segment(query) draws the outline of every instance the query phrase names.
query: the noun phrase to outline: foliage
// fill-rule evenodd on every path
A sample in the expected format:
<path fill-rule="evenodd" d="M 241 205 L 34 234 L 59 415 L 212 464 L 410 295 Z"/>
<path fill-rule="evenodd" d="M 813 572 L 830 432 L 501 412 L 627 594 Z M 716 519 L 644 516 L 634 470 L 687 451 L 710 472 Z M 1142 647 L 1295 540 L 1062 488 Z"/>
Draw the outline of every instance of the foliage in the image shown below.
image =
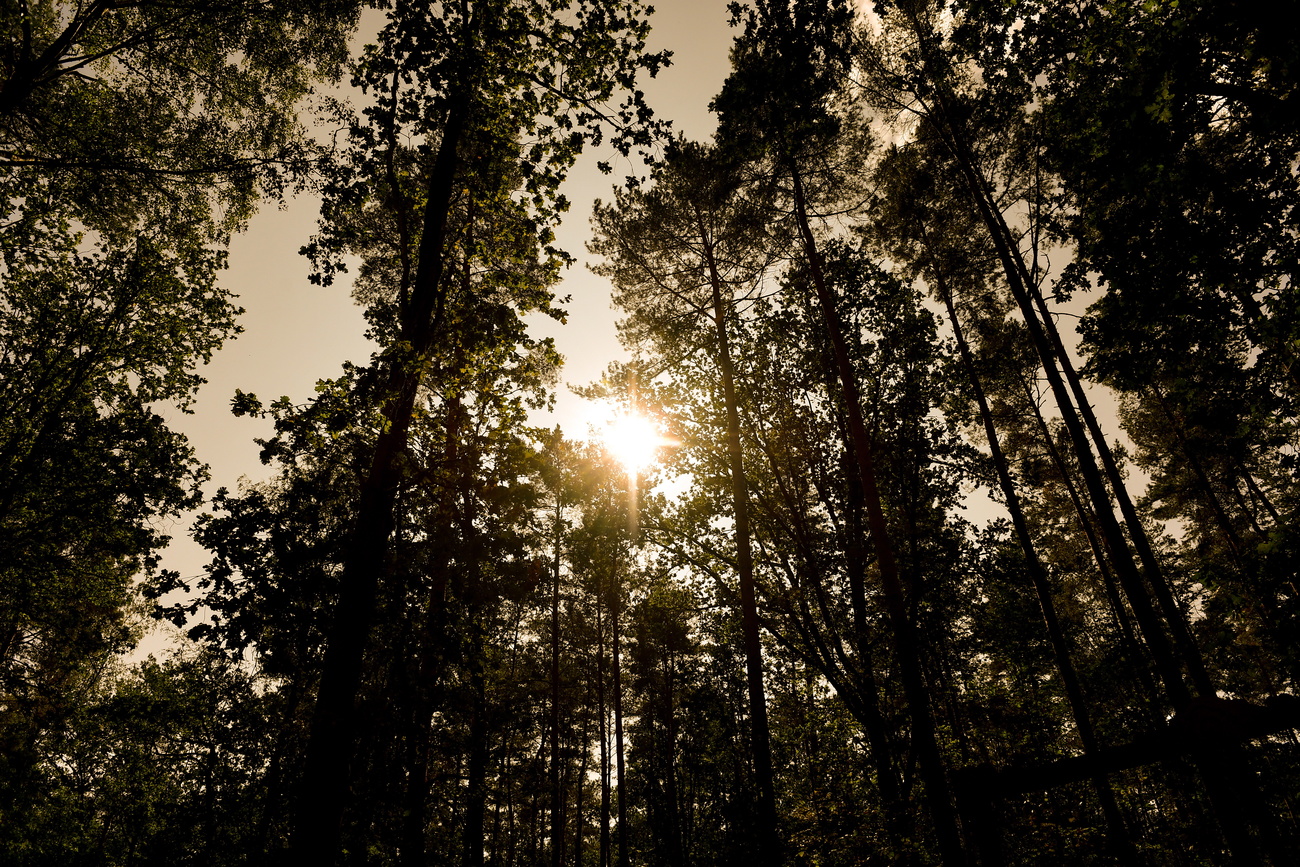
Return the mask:
<path fill-rule="evenodd" d="M 336 75 L 356 10 L 355 4 L 223 4 L 213 5 L 10 3 L 0 24 L 0 186 L 5 216 L 0 231 L 0 459 L 0 689 L 6 759 L 1 788 L 7 825 L 48 831 L 37 816 L 51 763 L 46 746 L 82 712 L 112 655 L 130 649 L 139 635 L 127 617 L 135 579 L 156 577 L 165 521 L 194 506 L 206 472 L 185 441 L 164 423 L 161 404 L 187 411 L 202 378 L 195 372 L 238 328 L 232 294 L 216 284 L 229 234 L 243 225 L 261 198 L 307 178 L 310 148 L 296 111 L 319 77 Z"/>
<path fill-rule="evenodd" d="M 720 124 L 712 145 L 667 138 L 636 87 L 668 58 L 644 52 L 648 9 L 623 0 L 396 2 L 350 69 L 359 108 L 324 97 L 314 80 L 342 71 L 353 6 L 226 1 L 201 14 L 188 4 L 25 4 L 0 28 L 0 182 L 8 207 L 0 251 L 0 860 L 14 864 L 117 863 L 576 864 L 1285 864 L 1295 846 L 1297 616 L 1295 313 L 1295 42 L 1258 10 L 1235 3 L 826 3 L 774 0 L 732 5 L 734 73 L 713 102 Z M 154 410 L 191 401 L 202 363 L 238 330 L 232 296 L 217 285 L 225 240 L 259 202 L 306 181 L 324 194 L 320 230 L 305 250 L 323 287 L 349 269 L 379 352 L 296 403 L 237 392 L 231 409 L 274 422 L 261 447 L 270 478 L 218 493 L 194 531 L 213 559 L 196 580 L 159 571 L 160 521 L 196 503 L 203 467 Z M 529 332 L 527 316 L 565 317 L 555 291 L 570 257 L 554 245 L 566 176 L 583 148 L 605 144 L 647 165 L 594 209 L 593 271 L 609 280 L 632 360 L 583 393 L 653 415 L 674 444 L 632 479 L 601 444 L 530 427 L 530 412 L 549 405 L 561 357 Z M 127 669 L 114 661 L 138 635 L 130 587 L 142 574 L 156 610 L 187 631 L 183 653 Z M 328 151 L 309 144 L 292 114 L 303 96 L 319 96 L 342 134 Z"/>

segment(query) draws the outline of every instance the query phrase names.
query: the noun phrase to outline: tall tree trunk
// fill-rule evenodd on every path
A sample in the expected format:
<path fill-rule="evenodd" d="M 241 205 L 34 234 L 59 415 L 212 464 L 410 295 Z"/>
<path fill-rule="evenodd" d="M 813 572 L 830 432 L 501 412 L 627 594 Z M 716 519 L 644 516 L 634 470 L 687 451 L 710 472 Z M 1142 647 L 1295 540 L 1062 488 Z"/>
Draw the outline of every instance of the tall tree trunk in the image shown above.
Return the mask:
<path fill-rule="evenodd" d="M 668 831 L 669 835 L 668 867 L 682 867 L 685 863 L 682 841 L 680 814 L 680 802 L 677 781 L 677 731 L 675 705 L 674 666 L 671 651 L 665 650 L 666 728 L 666 796 L 669 815 Z"/>
<path fill-rule="evenodd" d="M 994 245 L 1008 285 L 1017 304 L 1073 445 L 1078 466 L 1101 530 L 1114 557 L 1113 565 L 1156 664 L 1171 704 L 1176 708 L 1182 706 L 1192 697 L 1182 678 L 1181 669 L 1134 561 L 1112 508 L 1109 494 L 1070 394 L 1058 368 L 1059 359 L 1034 308 L 1029 291 L 1022 278 L 1024 268 L 995 203 L 991 199 L 965 140 L 940 117 L 935 116 L 967 185 L 969 194 Z"/>
<path fill-rule="evenodd" d="M 969 194 L 995 248 L 1008 285 L 1019 308 L 1077 454 L 1078 464 L 1101 529 L 1115 555 L 1114 565 L 1173 706 L 1181 709 L 1193 696 L 1183 679 L 1181 662 L 1185 664 L 1199 693 L 1214 696 L 1213 687 L 1177 604 L 1155 558 L 1115 462 L 1040 293 L 1028 280 L 1028 271 L 1015 246 L 1014 238 L 992 195 L 963 128 L 953 119 L 952 98 L 942 81 L 931 76 L 939 111 L 929 112 L 967 184 Z M 1230 849 L 1244 863 L 1259 863 L 1259 856 L 1238 798 L 1258 791 L 1252 780 L 1217 757 L 1203 753 L 1196 761 Z M 1111 491 L 1116 498 L 1147 580 L 1138 570 L 1110 504 Z M 912 21 L 928 65 L 931 61 L 928 35 L 913 15 Z M 1155 596 L 1179 652 L 1175 652 L 1147 593 L 1148 585 Z M 1107 473 L 1104 481 L 1090 446 L 1095 445 Z M 1261 825 L 1262 835 L 1271 843 L 1268 821 Z"/>
<path fill-rule="evenodd" d="M 622 591 L 616 570 L 612 578 L 613 599 L 611 609 L 612 633 L 613 704 L 615 725 L 614 733 L 616 762 L 618 867 L 628 867 L 630 854 L 627 843 L 627 805 L 628 793 L 626 787 L 621 677 L 621 650 L 620 646 Z"/>
<path fill-rule="evenodd" d="M 722 381 L 727 427 L 727 448 L 731 482 L 743 635 L 746 663 L 748 699 L 754 767 L 759 796 L 758 812 L 761 858 L 773 866 L 783 862 L 776 814 L 774 777 L 763 675 L 762 654 L 753 570 L 752 548 L 747 483 L 744 470 L 734 369 L 727 326 L 728 305 L 724 303 L 721 281 L 712 244 L 698 209 L 696 213 L 711 288 L 717 359 Z"/>
<path fill-rule="evenodd" d="M 507 753 L 504 762 L 504 767 L 507 791 L 507 802 L 506 806 L 507 816 L 506 824 L 509 829 L 509 845 L 507 849 L 506 863 L 514 865 L 518 860 L 518 832 L 515 777 L 510 774 L 509 753 Z"/>
<path fill-rule="evenodd" d="M 1117 462 L 1088 399 L 1080 379 L 1066 351 L 1051 313 L 1036 286 L 1026 282 L 1026 287 L 1042 320 L 1043 326 L 1060 362 L 1062 371 L 1074 397 L 1080 414 L 1090 435 L 1127 527 L 1129 536 L 1150 586 L 1197 692 L 1202 695 L 1213 696 L 1217 693 L 1198 646 L 1192 636 L 1182 609 L 1173 595 L 1173 591 L 1150 545 L 1150 541 L 1133 504 Z M 1003 231 L 1009 239 L 1011 233 L 1000 213 L 996 212 Z"/>
<path fill-rule="evenodd" d="M 885 814 L 888 839 L 899 867 L 915 863 L 916 853 L 913 823 L 903 802 L 900 782 L 895 763 L 895 753 L 887 722 L 880 708 L 880 689 L 869 650 L 870 645 L 869 614 L 867 607 L 865 579 L 868 558 L 865 543 L 867 529 L 863 523 L 864 502 L 857 460 L 847 423 L 842 415 L 836 427 L 843 451 L 843 469 L 846 487 L 845 526 L 845 565 L 849 586 L 857 664 L 856 671 L 850 673 L 858 683 L 858 701 L 853 702 L 850 710 L 863 727 Z M 833 395 L 840 391 L 838 377 L 832 368 L 824 372 L 827 392 Z"/>
<path fill-rule="evenodd" d="M 553 580 L 551 604 L 551 621 L 550 722 L 551 732 L 550 755 L 551 806 L 551 867 L 560 867 L 563 861 L 563 798 L 560 773 L 559 703 L 560 681 L 560 640 L 559 607 L 561 570 L 562 498 L 557 491 L 555 508 Z"/>
<path fill-rule="evenodd" d="M 603 612 L 604 608 L 603 599 L 597 606 L 597 628 L 599 640 L 597 663 L 597 698 L 599 715 L 601 800 L 600 815 L 599 867 L 610 867 L 610 813 L 611 807 L 609 741 L 609 718 L 605 690 L 605 654 L 606 650 Z"/>
<path fill-rule="evenodd" d="M 1038 407 L 1028 383 L 1021 380 L 1025 396 L 1046 448 L 1074 510 L 1080 527 L 1089 543 L 1090 551 L 1101 578 L 1104 592 L 1121 636 L 1122 643 L 1135 675 L 1142 686 L 1148 718 L 1153 730 L 1163 722 L 1162 715 L 1152 708 L 1159 703 L 1160 691 L 1152 677 L 1147 663 L 1131 624 L 1109 563 L 1114 561 L 1116 555 L 1109 550 L 1106 539 L 1099 537 L 1094 526 L 1094 519 L 1079 493 L 1065 460 L 1053 437 L 1051 430 Z"/>
<path fill-rule="evenodd" d="M 815 289 L 840 376 L 870 530 L 879 569 L 889 622 L 891 627 L 928 806 L 937 837 L 941 857 L 946 867 L 957 867 L 966 863 L 956 814 L 937 741 L 927 688 L 923 678 L 916 630 L 907 613 L 907 605 L 876 479 L 870 439 L 862 416 L 861 397 L 834 301 L 825 283 L 820 254 L 808 220 L 802 180 L 797 165 L 788 166 L 793 183 L 795 214 Z"/>
<path fill-rule="evenodd" d="M 434 709 L 433 684 L 438 675 L 438 651 L 432 636 L 441 625 L 441 593 L 436 591 L 440 610 L 430 612 L 428 616 L 436 619 L 436 627 L 422 630 L 423 645 L 418 649 L 419 660 L 414 687 L 415 694 L 408 735 L 407 779 L 405 785 L 401 864 L 405 867 L 422 867 L 426 862 L 426 836 L 430 749 L 430 730 Z"/>
<path fill-rule="evenodd" d="M 581 755 L 577 780 L 574 815 L 575 821 L 573 859 L 574 867 L 582 867 L 583 862 L 584 848 L 585 819 L 584 808 L 588 762 L 590 753 L 589 744 L 589 716 L 584 714 L 582 718 L 582 730 L 580 744 Z"/>
<path fill-rule="evenodd" d="M 402 867 L 424 867 L 426 860 L 427 803 L 429 786 L 430 732 L 435 706 L 433 687 L 439 675 L 442 661 L 441 635 L 445 627 L 446 593 L 451 565 L 449 552 L 441 551 L 432 560 L 432 580 L 426 601 L 424 621 L 418 633 L 418 664 L 414 687 L 414 705 L 410 726 L 402 853 Z M 460 395 L 456 395 L 447 400 L 446 439 L 443 458 L 453 472 L 457 471 L 460 451 L 459 440 L 463 412 Z M 452 515 L 454 511 L 450 493 L 443 492 L 442 515 Z"/>
<path fill-rule="evenodd" d="M 297 862 L 325 867 L 334 864 L 340 852 L 342 828 L 358 731 L 356 703 L 362 679 L 364 658 L 373 625 L 379 587 L 389 567 L 389 542 L 395 526 L 394 509 L 417 393 L 440 326 L 445 298 L 443 287 L 445 235 L 458 166 L 457 149 L 468 122 L 469 93 L 458 87 L 451 99 L 439 149 L 429 175 L 418 266 L 412 285 L 409 305 L 402 318 L 400 346 L 409 346 L 409 357 L 391 356 L 387 362 L 385 415 L 388 425 L 378 438 L 369 470 L 361 485 L 356 521 L 346 556 L 338 600 L 335 607 L 305 761 L 291 843 Z"/>
<path fill-rule="evenodd" d="M 1096 756 L 1099 745 L 1079 678 L 1070 655 L 1069 642 L 1056 611 L 1047 573 L 1037 553 L 1006 458 L 1001 447 L 988 403 L 950 291 L 937 265 L 930 268 L 948 314 L 960 355 L 976 400 L 998 479 L 1016 536 L 1027 565 L 1057 667 L 1085 755 Z M 1093 782 L 1108 828 L 1108 838 L 1113 852 L 1122 864 L 1137 865 L 1139 861 L 1111 787 L 1103 772 L 1093 776 Z"/>
<path fill-rule="evenodd" d="M 483 637 L 477 630 L 471 650 L 474 656 L 470 663 L 471 673 L 472 706 L 470 722 L 468 768 L 462 845 L 463 857 L 462 864 L 466 867 L 484 867 L 484 822 L 486 803 L 486 773 L 488 757 L 487 709 L 482 658 L 484 650 Z"/>

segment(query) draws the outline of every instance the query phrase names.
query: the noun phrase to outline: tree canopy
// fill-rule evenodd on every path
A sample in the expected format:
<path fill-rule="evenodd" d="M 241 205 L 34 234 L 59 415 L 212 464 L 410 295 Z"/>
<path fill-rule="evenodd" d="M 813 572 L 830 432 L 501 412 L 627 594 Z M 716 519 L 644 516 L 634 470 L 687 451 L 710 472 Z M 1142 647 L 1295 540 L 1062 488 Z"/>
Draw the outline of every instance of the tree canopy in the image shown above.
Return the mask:
<path fill-rule="evenodd" d="M 655 16 L 641 0 L 466 0 L 354 3 L 30 0 L 0 12 L 0 703 L 0 862 L 7 864 L 618 865 L 1286 865 L 1296 852 L 1300 655 L 1297 309 L 1297 39 L 1267 11 L 1227 0 L 1121 3 L 758 0 L 729 4 L 731 73 L 711 102 L 718 126 L 708 142 L 679 135 L 645 86 L 672 58 L 647 47 Z M 264 419 L 263 476 L 205 494 L 206 460 L 163 416 L 193 408 L 204 365 L 242 328 L 236 294 L 221 279 L 231 241 L 258 209 L 303 192 L 320 198 L 318 229 L 301 251 L 322 294 L 350 287 L 376 349 L 369 361 L 326 371 L 305 401 L 235 392 L 230 410 Z M 566 319 L 563 276 L 582 257 L 555 242 L 580 162 L 631 167 L 607 200 L 594 203 L 586 263 L 608 290 L 627 355 L 579 393 L 638 423 L 654 459 L 621 458 L 629 428 L 580 431 L 540 425 L 565 360 L 535 318 Z M 198 511 L 190 532 L 211 558 L 200 576 L 165 569 L 168 523 Z M 131 655 L 157 619 L 180 636 L 165 657 Z"/>

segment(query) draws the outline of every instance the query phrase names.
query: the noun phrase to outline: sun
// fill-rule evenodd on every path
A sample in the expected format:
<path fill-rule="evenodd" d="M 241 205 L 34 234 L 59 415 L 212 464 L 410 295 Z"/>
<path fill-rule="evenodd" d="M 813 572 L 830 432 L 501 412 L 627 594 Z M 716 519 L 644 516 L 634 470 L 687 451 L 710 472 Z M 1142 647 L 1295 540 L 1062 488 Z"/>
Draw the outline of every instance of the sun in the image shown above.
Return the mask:
<path fill-rule="evenodd" d="M 636 473 L 653 463 L 656 459 L 659 448 L 664 444 L 662 435 L 654 423 L 648 417 L 632 414 L 617 414 L 607 428 L 604 437 L 606 447 L 629 472 Z"/>
<path fill-rule="evenodd" d="M 654 463 L 660 449 L 668 443 L 658 425 L 647 416 L 606 403 L 593 409 L 592 427 L 606 449 L 629 473 L 634 475 Z"/>

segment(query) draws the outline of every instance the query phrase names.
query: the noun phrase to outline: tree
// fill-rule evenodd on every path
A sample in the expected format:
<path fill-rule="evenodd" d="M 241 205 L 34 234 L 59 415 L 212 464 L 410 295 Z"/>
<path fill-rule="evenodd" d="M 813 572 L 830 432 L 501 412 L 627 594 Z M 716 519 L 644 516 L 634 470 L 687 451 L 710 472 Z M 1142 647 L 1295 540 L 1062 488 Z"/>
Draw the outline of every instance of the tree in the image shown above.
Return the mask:
<path fill-rule="evenodd" d="M 1152 653 L 1169 701 L 1176 707 L 1188 706 L 1194 692 L 1206 697 L 1214 695 L 1214 680 L 1187 625 L 1187 615 L 1168 571 L 1157 552 L 1158 543 L 1127 491 L 1118 457 L 1104 436 L 1045 298 L 1047 271 L 1038 266 L 1044 223 L 1052 218 L 1052 201 L 1046 192 L 1054 182 L 1042 176 L 1040 127 L 1026 119 L 1025 105 L 1035 97 L 1032 77 L 1007 72 L 1005 65 L 979 47 L 964 55 L 976 42 L 962 42 L 960 26 L 950 40 L 942 7 L 930 4 L 901 4 L 890 9 L 894 30 L 887 20 L 864 56 L 875 71 L 869 78 L 880 106 L 907 113 L 916 120 L 913 148 L 919 150 L 938 145 L 926 168 L 933 173 L 950 172 L 976 211 L 1052 393 L 1071 447 L 1070 464 L 1079 472 L 1107 554 Z M 1255 784 L 1212 756 L 1198 758 L 1230 846 L 1245 857 L 1255 848 L 1254 833 L 1236 803 L 1242 792 L 1248 797 Z M 981 80 L 966 76 L 964 61 L 976 57 L 987 60 L 994 73 Z M 1023 201 L 1029 228 L 1014 230 L 1006 203 Z M 1057 285 L 1063 294 L 1080 285 L 1082 271 L 1067 267 Z M 1265 848 L 1280 853 L 1266 822 L 1258 830 Z M 1123 518 L 1123 528 L 1113 514 L 1112 496 Z M 973 21 L 986 21 L 978 12 Z"/>
<path fill-rule="evenodd" d="M 60 220 L 69 220 L 100 233 L 128 236 L 138 223 L 170 222 L 173 241 L 235 230 L 247 219 L 261 194 L 277 194 L 286 180 L 302 179 L 315 155 L 295 114 L 318 78 L 337 79 L 347 58 L 347 40 L 358 19 L 359 4 L 352 0 L 325 2 L 223 0 L 217 3 L 83 2 L 70 5 L 41 0 L 9 9 L 0 32 L 4 76 L 0 84 L 0 184 L 10 216 L 0 241 L 11 255 L 47 234 L 59 235 Z"/>
<path fill-rule="evenodd" d="M 969 265 L 969 251 L 964 248 L 961 217 L 940 203 L 926 200 L 934 195 L 934 177 L 919 171 L 914 154 L 895 149 L 882 166 L 883 187 L 878 221 L 872 228 L 875 235 L 889 238 L 894 243 L 887 245 L 909 263 L 908 268 L 926 279 L 946 310 L 965 377 L 989 451 L 1003 503 L 1009 515 L 1049 640 L 1054 662 L 1086 755 L 1095 755 L 1100 747 L 1083 687 L 1073 657 L 1073 643 L 1058 614 L 1052 580 L 1040 556 L 995 421 L 977 363 L 958 314 L 954 283 L 967 284 L 970 292 L 987 292 L 983 275 Z M 1130 864 L 1136 857 L 1112 789 L 1103 775 L 1097 775 L 1094 784 L 1108 824 L 1110 839 L 1117 857 Z M 932 211 L 941 209 L 942 218 Z"/>
<path fill-rule="evenodd" d="M 902 769 L 915 760 L 918 745 L 903 734 L 910 711 L 891 681 L 900 664 L 890 639 L 889 616 L 866 534 L 866 509 L 841 380 L 807 269 L 796 264 L 786 275 L 783 293 L 760 306 L 745 344 L 751 366 L 748 416 L 764 470 L 755 480 L 763 556 L 769 564 L 773 629 L 791 654 L 826 678 L 864 729 L 884 817 L 881 845 L 897 860 L 917 858 L 922 846 Z M 937 411 L 942 400 L 946 352 L 937 337 L 935 318 L 922 308 L 916 291 L 888 275 L 865 251 L 834 241 L 826 243 L 823 279 L 844 324 L 844 347 L 859 384 L 862 417 L 868 430 L 881 505 L 892 537 L 900 540 L 897 561 L 919 647 L 936 680 L 942 667 L 953 665 L 962 612 L 970 603 L 963 576 L 968 569 L 964 522 L 955 515 L 958 486 L 969 478 L 971 455 Z"/>
<path fill-rule="evenodd" d="M 635 0 L 467 0 L 391 6 L 374 44 L 350 67 L 363 105 L 356 113 L 311 84 L 342 65 L 350 4 L 182 3 L 19 3 L 0 24 L 0 185 L 9 211 L 0 232 L 0 860 L 20 864 L 451 863 L 464 865 L 764 863 L 1288 863 L 1296 764 L 1295 508 L 1295 47 L 1257 11 L 1233 3 L 995 4 L 901 0 L 872 7 L 779 0 L 732 7 L 737 33 L 714 145 L 674 140 L 595 212 L 596 241 L 636 359 L 580 393 L 649 410 L 676 441 L 646 473 L 620 467 L 606 445 L 529 427 L 529 411 L 549 404 L 560 356 L 527 330 L 530 313 L 564 318 L 552 293 L 566 263 L 551 234 L 566 205 L 558 185 L 580 149 L 609 135 L 626 157 L 661 133 L 635 86 L 667 58 L 644 55 L 645 11 Z M 351 266 L 378 352 L 296 403 L 237 392 L 231 408 L 275 423 L 261 444 L 270 479 L 219 492 L 194 532 L 213 560 L 197 580 L 157 570 L 160 519 L 196 502 L 203 467 L 156 413 L 193 397 L 197 366 L 237 330 L 235 299 L 216 284 L 225 242 L 257 203 L 302 183 L 320 184 L 321 228 L 306 250 L 323 285 Z M 140 634 L 130 586 L 142 572 L 155 609 L 188 631 L 188 651 L 127 670 L 113 659 Z M 313 145 L 291 115 L 301 96 L 317 96 L 341 131 L 330 150 Z M 1086 292 L 1094 301 L 1074 337 L 1060 320 Z M 1127 440 L 1104 432 L 1112 403 Z"/>
<path fill-rule="evenodd" d="M 738 301 L 753 293 L 765 270 L 763 249 L 752 244 L 752 234 L 761 230 L 757 211 L 740 190 L 740 175 L 719 154 L 680 140 L 652 176 L 652 189 L 617 192 L 615 206 L 597 209 L 593 218 L 599 234 L 591 249 L 606 256 L 607 262 L 595 269 L 614 278 L 616 303 L 630 314 L 623 327 L 625 335 L 642 335 L 642 345 L 666 356 L 697 352 L 700 347 L 673 341 L 707 326 L 710 333 L 703 348 L 712 358 L 722 390 L 737 565 L 749 689 L 748 709 L 751 721 L 755 771 L 759 788 L 759 827 L 765 838 L 762 850 L 774 863 L 781 858 L 763 676 L 763 668 L 750 533 L 749 500 L 742 449 L 736 378 L 728 329 Z"/>
<path fill-rule="evenodd" d="M 262 798 L 256 780 L 270 749 L 260 736 L 278 712 L 276 696 L 259 694 L 250 676 L 217 654 L 198 651 L 157 662 L 151 659 L 128 670 L 109 670 L 97 682 L 85 684 L 81 702 L 59 729 L 46 732 L 41 747 L 43 777 L 32 804 L 20 813 L 8 811 L 0 845 L 5 862 L 16 864 L 156 864 L 171 863 L 236 864 L 256 849 L 256 814 Z"/>
<path fill-rule="evenodd" d="M 606 117 L 598 107 L 619 88 L 631 88 L 638 69 L 656 70 L 663 58 L 639 54 L 647 30 L 636 5 L 577 3 L 563 19 L 560 7 L 545 3 L 518 5 L 464 2 L 439 9 L 398 6 L 358 71 L 358 82 L 379 97 L 366 122 L 354 125 L 352 158 L 340 166 L 325 206 L 326 215 L 364 203 L 379 187 L 394 212 L 398 242 L 392 256 L 399 278 L 376 310 L 377 329 L 387 344 L 379 363 L 380 398 L 386 423 L 361 483 L 357 512 L 326 656 L 302 785 L 294 846 L 303 858 L 329 864 L 337 858 L 349 769 L 357 738 L 355 702 L 394 525 L 394 508 L 416 402 L 436 345 L 446 334 L 448 303 L 461 282 L 453 279 L 455 255 L 465 251 L 464 278 L 474 288 L 469 258 L 484 252 L 502 255 L 503 272 L 485 271 L 486 284 L 512 296 L 502 312 L 550 307 L 549 285 L 563 259 L 549 244 L 551 225 L 565 207 L 555 188 L 586 140 L 599 137 Z M 322 264 L 322 283 L 340 266 L 335 258 L 357 240 L 352 232 L 336 232 L 328 222 L 312 250 Z M 624 125 L 616 140 L 623 148 L 648 137 L 647 112 L 637 98 L 619 113 Z M 399 142 L 409 135 L 417 139 L 413 171 L 406 170 Z"/>
<path fill-rule="evenodd" d="M 848 63 L 846 35 L 852 22 L 852 11 L 841 3 L 828 8 L 815 4 L 776 2 L 761 3 L 737 19 L 746 28 L 736 45 L 733 74 L 714 104 L 720 113 L 723 142 L 751 153 L 765 164 L 770 177 L 788 179 L 787 200 L 829 341 L 840 383 L 872 541 L 885 597 L 891 633 L 897 652 L 930 812 L 944 862 L 954 866 L 965 861 L 921 667 L 917 633 L 909 617 L 895 549 L 884 514 L 870 440 L 862 416 L 860 389 L 852 368 L 842 322 L 827 287 L 822 256 L 809 214 L 816 202 L 807 189 L 812 166 L 834 178 L 853 124 L 834 110 L 845 92 L 842 87 Z M 831 195 L 843 192 L 844 173 L 839 173 L 840 186 Z"/>
<path fill-rule="evenodd" d="M 1062 198 L 1071 205 L 1058 231 L 1076 245 L 1080 269 L 1095 272 L 1104 290 L 1080 325 L 1091 375 L 1149 405 L 1144 428 L 1159 418 L 1168 459 L 1151 463 L 1170 479 L 1157 492 L 1192 484 L 1195 494 L 1166 501 L 1164 513 L 1182 511 L 1218 545 L 1239 549 L 1220 565 L 1203 573 L 1215 596 L 1270 596 L 1256 577 L 1264 567 L 1230 536 L 1248 533 L 1251 518 L 1263 528 L 1273 521 L 1265 504 L 1290 500 L 1288 473 L 1277 473 L 1294 436 L 1294 358 L 1286 337 L 1293 329 L 1294 240 L 1282 227 L 1295 207 L 1294 186 L 1279 170 L 1297 152 L 1296 129 L 1277 113 L 1295 88 L 1294 46 L 1277 39 L 1255 9 L 1215 4 L 1111 11 L 1089 4 L 1025 34 L 1022 72 L 1042 77 L 1044 161 L 1061 178 Z M 1095 53 L 1071 59 L 1053 48 L 1065 33 L 1085 33 Z M 1199 638 L 1229 659 L 1236 652 L 1205 628 Z M 972 34 L 1005 26 L 973 15 Z M 1289 548 L 1276 527 L 1268 532 L 1277 550 Z M 1260 634 L 1248 621 L 1230 628 Z M 1193 478 L 1176 481 L 1185 463 Z"/>
<path fill-rule="evenodd" d="M 299 180 L 306 175 L 308 145 L 295 111 L 315 79 L 337 73 L 356 8 L 349 2 L 307 7 L 234 3 L 220 9 L 94 2 L 73 8 L 53 3 L 18 4 L 0 24 L 0 191 L 6 216 L 0 235 L 0 524 L 4 590 L 0 590 L 0 678 L 7 744 L 16 760 L 2 785 L 16 817 L 28 808 L 39 758 L 34 745 L 63 722 L 110 655 L 135 641 L 125 622 L 132 580 L 155 573 L 164 537 L 157 521 L 193 505 L 205 471 L 182 438 L 169 429 L 155 409 L 159 403 L 186 409 L 202 380 L 194 370 L 238 330 L 233 296 L 216 284 L 229 234 L 244 224 L 263 191 L 282 189 L 288 174 L 275 165 L 294 155 Z"/>

